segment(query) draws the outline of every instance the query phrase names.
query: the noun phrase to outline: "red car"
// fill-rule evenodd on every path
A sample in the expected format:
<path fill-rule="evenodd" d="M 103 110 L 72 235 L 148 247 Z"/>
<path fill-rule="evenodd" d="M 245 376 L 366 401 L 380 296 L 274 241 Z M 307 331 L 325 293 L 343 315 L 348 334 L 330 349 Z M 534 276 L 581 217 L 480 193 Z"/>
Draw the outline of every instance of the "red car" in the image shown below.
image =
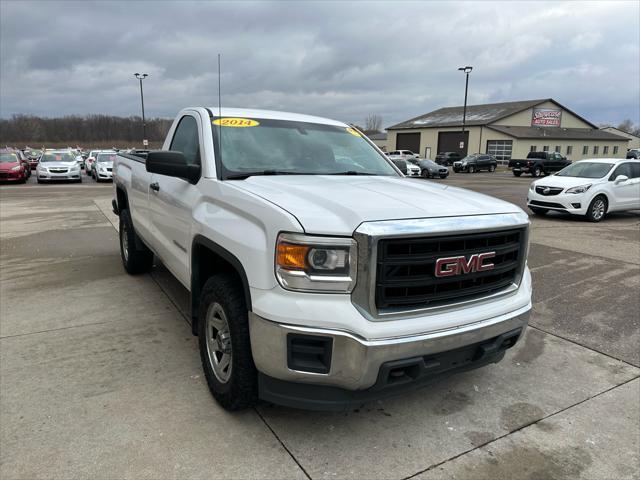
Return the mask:
<path fill-rule="evenodd" d="M 5 182 L 14 182 L 25 183 L 28 177 L 24 164 L 13 151 L 0 151 L 0 181 Z"/>

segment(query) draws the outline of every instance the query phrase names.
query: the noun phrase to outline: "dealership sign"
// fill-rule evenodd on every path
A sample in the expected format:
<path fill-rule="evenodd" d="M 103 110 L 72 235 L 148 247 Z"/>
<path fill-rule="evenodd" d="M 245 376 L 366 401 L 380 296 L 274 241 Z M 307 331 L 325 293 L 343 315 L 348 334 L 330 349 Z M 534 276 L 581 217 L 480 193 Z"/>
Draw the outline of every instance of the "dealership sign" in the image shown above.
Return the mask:
<path fill-rule="evenodd" d="M 532 126 L 560 127 L 561 119 L 561 110 L 557 109 L 538 108 L 534 108 L 532 118 Z"/>

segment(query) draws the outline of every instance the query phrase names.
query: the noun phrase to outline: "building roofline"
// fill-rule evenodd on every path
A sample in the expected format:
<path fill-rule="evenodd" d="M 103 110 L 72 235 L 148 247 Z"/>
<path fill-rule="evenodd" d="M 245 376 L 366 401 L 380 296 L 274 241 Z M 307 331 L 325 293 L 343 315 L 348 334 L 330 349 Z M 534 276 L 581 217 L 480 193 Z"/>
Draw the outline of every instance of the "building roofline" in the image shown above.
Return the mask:
<path fill-rule="evenodd" d="M 524 100 L 520 102 L 529 103 L 526 107 L 497 117 L 486 123 L 470 123 L 466 126 L 489 126 L 495 122 L 522 112 L 530 108 L 534 108 L 543 103 L 548 102 L 552 102 L 562 109 L 575 116 L 595 129 L 599 129 L 599 127 L 558 102 L 551 98 L 543 98 L 545 99 Z M 386 128 L 385 130 L 407 130 L 433 128 L 455 128 L 455 126 L 450 126 L 446 127 L 440 126 L 407 126 L 401 127 L 400 125 L 412 122 L 444 108 L 463 108 L 463 106 L 457 106 L 453 107 L 442 107 L 432 111 L 409 119 Z M 520 101 L 514 101 L 510 102 L 499 102 L 488 104 L 467 105 L 467 108 L 474 107 L 479 107 L 489 105 L 496 105 L 510 103 L 516 103 Z"/>
<path fill-rule="evenodd" d="M 610 129 L 608 128 L 614 129 L 620 132 L 626 134 L 624 135 L 629 135 L 633 137 L 638 138 L 640 139 L 640 136 L 634 134 L 629 132 L 627 132 L 616 127 L 612 126 L 608 126 L 606 127 L 602 127 L 598 128 L 601 130 Z"/>

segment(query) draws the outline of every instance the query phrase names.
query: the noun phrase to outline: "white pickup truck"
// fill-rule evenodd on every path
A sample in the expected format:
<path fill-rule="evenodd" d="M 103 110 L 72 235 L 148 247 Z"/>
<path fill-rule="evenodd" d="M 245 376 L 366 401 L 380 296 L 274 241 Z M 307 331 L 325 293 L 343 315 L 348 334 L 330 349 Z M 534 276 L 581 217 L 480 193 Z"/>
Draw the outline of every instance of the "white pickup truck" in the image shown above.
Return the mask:
<path fill-rule="evenodd" d="M 378 148 L 355 128 L 337 121 L 292 113 L 225 108 L 221 110 L 197 107 L 182 110 L 171 127 L 162 150 L 139 155 L 119 154 L 114 164 L 114 211 L 119 215 L 121 256 L 126 270 L 133 275 L 151 270 L 154 254 L 190 292 L 193 333 L 198 336 L 203 369 L 212 394 L 222 406 L 232 411 L 250 406 L 260 398 L 278 404 L 309 409 L 340 410 L 425 385 L 448 375 L 499 361 L 524 333 L 531 307 L 531 279 L 527 264 L 529 218 L 520 208 L 497 199 L 423 179 L 405 178 Z"/>

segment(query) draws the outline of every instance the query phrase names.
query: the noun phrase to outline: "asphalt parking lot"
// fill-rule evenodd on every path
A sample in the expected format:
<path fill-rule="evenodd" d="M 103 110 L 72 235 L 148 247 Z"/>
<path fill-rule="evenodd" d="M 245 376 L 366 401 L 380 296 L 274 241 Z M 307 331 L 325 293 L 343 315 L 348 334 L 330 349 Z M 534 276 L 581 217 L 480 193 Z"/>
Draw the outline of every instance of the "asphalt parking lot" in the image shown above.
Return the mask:
<path fill-rule="evenodd" d="M 397 479 L 415 478 L 540 479 L 563 478 L 624 479 L 640 476 L 640 212 L 612 215 L 597 225 L 556 214 L 532 219 L 532 241 L 529 262 L 534 282 L 534 309 L 526 336 L 499 364 L 469 372 L 422 390 L 339 414 L 299 411 L 265 404 L 234 415 L 223 410 L 213 400 L 202 375 L 196 340 L 189 332 L 186 291 L 158 264 L 150 275 L 130 277 L 121 266 L 117 236 L 117 218 L 109 211 L 113 186 L 85 179 L 82 184 L 26 185 L 0 187 L 0 479 L 66 478 L 374 478 Z M 530 179 L 499 173 L 455 174 L 440 182 L 484 192 L 523 206 Z"/>

